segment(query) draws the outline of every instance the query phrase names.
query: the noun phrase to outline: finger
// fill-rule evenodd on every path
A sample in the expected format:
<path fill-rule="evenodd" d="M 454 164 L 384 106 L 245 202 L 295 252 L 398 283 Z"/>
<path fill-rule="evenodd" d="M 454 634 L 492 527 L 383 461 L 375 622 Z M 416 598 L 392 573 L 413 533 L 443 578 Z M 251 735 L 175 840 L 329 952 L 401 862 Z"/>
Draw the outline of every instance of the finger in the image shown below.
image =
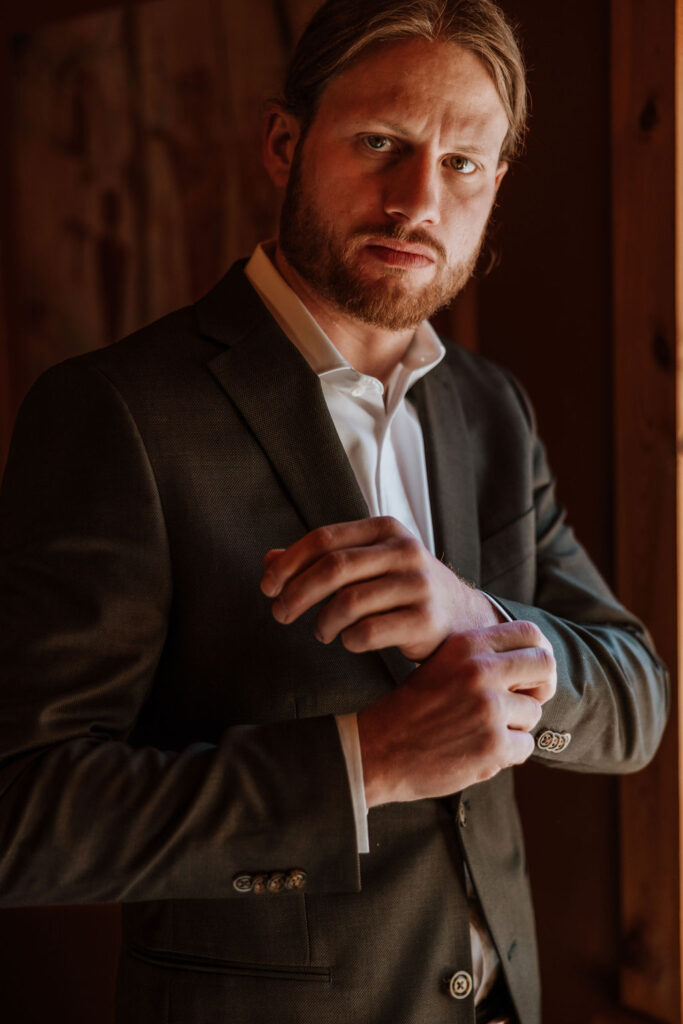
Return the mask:
<path fill-rule="evenodd" d="M 297 575 L 329 552 L 375 544 L 389 537 L 410 533 L 399 522 L 391 517 L 370 517 L 366 519 L 322 527 L 312 531 L 286 549 L 268 567 L 261 582 L 261 588 L 267 596 L 274 597 L 278 595 L 289 579 Z"/>
<path fill-rule="evenodd" d="M 535 741 L 533 736 L 528 732 L 509 728 L 506 743 L 507 765 L 523 764 L 534 753 L 535 747 Z"/>
<path fill-rule="evenodd" d="M 263 562 L 264 570 L 267 570 L 268 566 L 286 549 L 282 548 L 277 548 L 268 550 L 263 558 Z"/>
<path fill-rule="evenodd" d="M 529 692 L 536 696 L 535 690 L 546 685 L 554 676 L 556 668 L 554 656 L 544 647 L 533 647 L 499 653 L 487 653 L 479 656 L 475 656 L 472 660 L 484 676 L 490 676 L 493 685 L 512 691 Z"/>
<path fill-rule="evenodd" d="M 515 620 L 478 629 L 452 634 L 444 644 L 463 655 L 476 655 L 487 652 L 503 652 L 532 647 L 543 647 L 552 653 L 552 646 L 539 627 L 534 623 L 524 620 Z"/>
<path fill-rule="evenodd" d="M 426 601 L 428 588 L 424 575 L 419 572 L 398 573 L 388 573 L 366 582 L 361 582 L 342 587 L 320 611 L 316 621 L 316 635 L 321 642 L 330 643 L 341 633 L 364 618 L 401 608 L 407 609 Z M 387 646 L 406 638 L 404 633 L 400 638 L 385 637 Z"/>
<path fill-rule="evenodd" d="M 284 623 L 295 621 L 299 616 L 315 605 L 350 585 L 391 574 L 397 563 L 397 554 L 390 541 L 366 547 L 349 548 L 328 552 L 296 576 L 288 581 L 274 602 L 272 610 L 275 618 Z"/>
<path fill-rule="evenodd" d="M 509 692 L 503 695 L 503 704 L 502 711 L 508 729 L 530 732 L 537 726 L 542 714 L 542 708 L 540 702 L 532 696 L 515 692 Z"/>
<path fill-rule="evenodd" d="M 354 653 L 361 653 L 373 650 L 379 650 L 393 646 L 403 646 L 415 632 L 416 614 L 415 610 L 410 608 L 400 608 L 387 613 L 368 616 L 341 632 L 341 640 L 345 648 Z"/>
<path fill-rule="evenodd" d="M 554 695 L 556 684 L 556 666 L 554 656 L 545 648 L 538 647 L 498 653 L 487 651 L 481 654 L 469 656 L 462 662 L 452 665 L 453 678 L 469 692 L 491 689 L 500 693 L 508 691 L 532 696 L 538 703 L 543 704 Z"/>

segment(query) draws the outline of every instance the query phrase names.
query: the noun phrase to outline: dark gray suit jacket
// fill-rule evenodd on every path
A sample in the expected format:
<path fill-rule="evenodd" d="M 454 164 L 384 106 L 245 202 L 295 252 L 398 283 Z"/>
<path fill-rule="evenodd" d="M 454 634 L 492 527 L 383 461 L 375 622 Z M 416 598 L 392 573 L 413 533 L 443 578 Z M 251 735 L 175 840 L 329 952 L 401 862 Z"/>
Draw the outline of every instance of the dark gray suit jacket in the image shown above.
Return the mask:
<path fill-rule="evenodd" d="M 258 589 L 264 552 L 288 545 L 314 527 L 368 514 L 312 371 L 275 325 L 237 265 L 208 296 L 118 344 L 59 365 L 37 381 L 19 416 L 0 500 L 0 899 L 3 905 L 121 901 L 125 904 L 119 1018 L 128 1024 L 246 1022 L 250 1024 L 441 1024 L 473 1021 L 472 997 L 456 1001 L 444 990 L 443 977 L 471 967 L 462 863 L 466 857 L 523 1024 L 538 1024 L 539 1002 L 533 918 L 511 771 L 446 800 L 390 805 L 370 812 L 371 853 L 358 857 L 347 780 L 333 715 L 365 707 L 401 680 L 412 666 L 396 651 L 358 655 L 314 640 L 311 615 L 283 629 Z M 445 361 L 412 389 L 424 431 L 437 551 L 463 576 L 497 596 L 514 617 L 535 620 L 554 645 L 560 683 L 539 727 L 573 734 L 563 753 L 537 751 L 547 763 L 584 771 L 625 772 L 641 767 L 655 751 L 666 715 L 666 678 L 641 625 L 617 603 L 566 526 L 526 400 L 504 372 L 452 345 Z M 260 894 L 235 892 L 235 875 L 305 870 L 305 890 Z"/>

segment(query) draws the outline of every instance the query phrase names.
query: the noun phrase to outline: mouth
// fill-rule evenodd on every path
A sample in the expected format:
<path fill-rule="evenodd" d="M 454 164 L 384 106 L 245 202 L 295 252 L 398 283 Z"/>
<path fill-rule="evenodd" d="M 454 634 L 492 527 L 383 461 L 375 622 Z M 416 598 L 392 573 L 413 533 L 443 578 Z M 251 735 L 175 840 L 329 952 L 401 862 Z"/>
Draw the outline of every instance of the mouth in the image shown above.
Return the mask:
<path fill-rule="evenodd" d="M 364 248 L 372 257 L 389 266 L 412 268 L 428 267 L 436 262 L 433 250 L 423 244 L 402 242 L 392 239 L 372 239 L 365 244 Z"/>

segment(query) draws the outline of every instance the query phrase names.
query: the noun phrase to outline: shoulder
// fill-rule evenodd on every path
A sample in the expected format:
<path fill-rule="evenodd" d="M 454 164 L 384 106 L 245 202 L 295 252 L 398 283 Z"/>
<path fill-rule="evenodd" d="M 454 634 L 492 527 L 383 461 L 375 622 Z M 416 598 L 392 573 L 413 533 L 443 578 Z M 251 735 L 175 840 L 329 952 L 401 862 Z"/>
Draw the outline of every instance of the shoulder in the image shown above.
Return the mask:
<path fill-rule="evenodd" d="M 467 422 L 472 426 L 483 419 L 496 425 L 501 421 L 518 420 L 529 432 L 534 433 L 536 428 L 534 412 L 529 399 L 522 385 L 510 371 L 501 365 L 446 338 L 441 337 L 446 352 L 443 362 L 443 370 L 456 386 Z"/>
<path fill-rule="evenodd" d="M 32 389 L 41 392 L 57 389 L 77 388 L 85 378 L 95 387 L 108 385 L 133 403 L 151 395 L 162 401 L 164 395 L 174 398 L 178 390 L 204 377 L 206 364 L 227 345 L 245 333 L 243 308 L 249 301 L 252 320 L 264 310 L 243 273 L 243 260 L 234 265 L 210 292 L 196 303 L 177 309 L 142 327 L 116 343 L 72 357 L 50 368 L 39 379 Z"/>

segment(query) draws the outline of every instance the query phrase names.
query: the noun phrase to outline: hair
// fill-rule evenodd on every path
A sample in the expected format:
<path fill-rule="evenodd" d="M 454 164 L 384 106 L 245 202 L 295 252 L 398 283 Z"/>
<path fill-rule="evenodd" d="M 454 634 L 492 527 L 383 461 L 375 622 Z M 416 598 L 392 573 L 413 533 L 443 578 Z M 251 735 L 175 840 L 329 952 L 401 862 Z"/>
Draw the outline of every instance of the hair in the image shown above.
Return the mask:
<path fill-rule="evenodd" d="M 281 103 L 300 120 L 304 136 L 316 114 L 322 94 L 330 81 L 342 73 L 371 46 L 415 37 L 437 42 L 454 42 L 478 57 L 490 73 L 507 115 L 508 130 L 501 149 L 500 159 L 509 160 L 519 152 L 524 138 L 527 115 L 527 96 L 524 63 L 513 29 L 496 3 L 491 0 L 326 0 L 313 16 L 301 35 L 287 69 Z"/>

